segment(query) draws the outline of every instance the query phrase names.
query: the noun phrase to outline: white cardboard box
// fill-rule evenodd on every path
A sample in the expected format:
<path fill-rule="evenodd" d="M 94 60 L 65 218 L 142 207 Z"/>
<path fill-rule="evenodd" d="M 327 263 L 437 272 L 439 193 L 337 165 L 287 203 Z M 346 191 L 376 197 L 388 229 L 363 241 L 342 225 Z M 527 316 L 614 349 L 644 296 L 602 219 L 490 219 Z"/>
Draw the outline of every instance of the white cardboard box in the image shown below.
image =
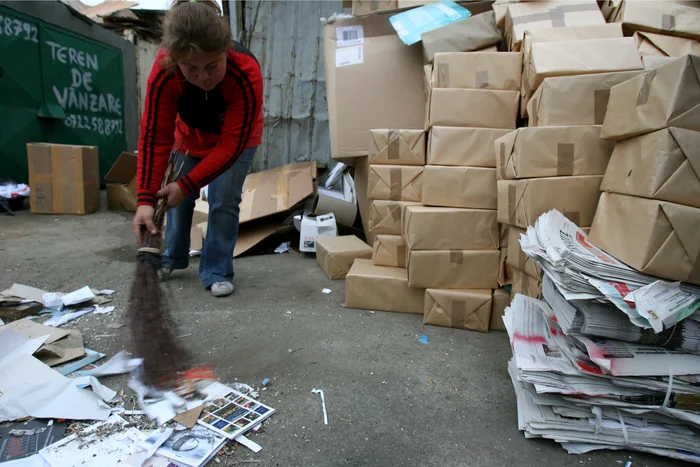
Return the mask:
<path fill-rule="evenodd" d="M 338 235 L 336 220 L 333 213 L 323 215 L 315 216 L 303 216 L 301 222 L 300 241 L 299 250 L 302 252 L 316 252 L 316 238 L 321 237 L 333 237 Z"/>

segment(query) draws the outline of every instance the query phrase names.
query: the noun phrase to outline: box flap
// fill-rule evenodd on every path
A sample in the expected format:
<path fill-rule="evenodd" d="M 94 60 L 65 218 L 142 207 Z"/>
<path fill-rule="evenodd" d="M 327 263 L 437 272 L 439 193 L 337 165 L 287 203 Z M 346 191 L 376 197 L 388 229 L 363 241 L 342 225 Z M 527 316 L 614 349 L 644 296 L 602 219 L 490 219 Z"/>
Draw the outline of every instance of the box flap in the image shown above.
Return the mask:
<path fill-rule="evenodd" d="M 106 175 L 104 180 L 108 183 L 113 183 L 128 184 L 135 178 L 137 170 L 137 155 L 127 152 L 122 152 Z"/>

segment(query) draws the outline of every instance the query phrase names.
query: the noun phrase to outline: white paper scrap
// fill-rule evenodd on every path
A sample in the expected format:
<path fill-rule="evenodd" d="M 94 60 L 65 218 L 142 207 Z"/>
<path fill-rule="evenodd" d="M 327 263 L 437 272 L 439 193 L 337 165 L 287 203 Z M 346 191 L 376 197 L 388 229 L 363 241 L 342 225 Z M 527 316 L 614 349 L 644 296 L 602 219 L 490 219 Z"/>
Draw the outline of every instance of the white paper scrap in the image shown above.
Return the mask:
<path fill-rule="evenodd" d="M 94 314 L 107 314 L 112 312 L 115 310 L 115 306 L 111 306 L 103 307 L 96 305 L 94 307 Z"/>
<path fill-rule="evenodd" d="M 316 394 L 320 394 L 321 399 L 322 403 L 322 407 L 324 422 L 325 425 L 328 425 L 328 420 L 325 402 L 325 399 L 323 390 L 314 388 L 311 392 Z"/>
<path fill-rule="evenodd" d="M 262 448 L 260 445 L 248 438 L 244 435 L 237 436 L 239 437 L 234 438 L 237 442 L 251 450 L 255 453 L 261 452 Z"/>
<path fill-rule="evenodd" d="M 44 336 L 32 339 L 18 333 L 11 329 L 7 329 L 0 332 L 0 367 L 21 355 L 32 355 L 42 346 L 49 336 Z"/>
<path fill-rule="evenodd" d="M 144 451 L 140 456 L 140 460 L 137 460 L 136 464 L 140 467 L 144 464 L 145 461 L 152 457 L 161 446 L 167 441 L 174 431 L 173 428 L 167 428 L 163 431 L 155 430 L 150 436 L 139 443 L 140 448 L 144 449 Z"/>
<path fill-rule="evenodd" d="M 78 311 L 60 314 L 56 314 L 43 323 L 43 324 L 47 326 L 58 327 L 63 325 L 73 320 L 83 316 L 93 311 L 92 307 Z"/>
<path fill-rule="evenodd" d="M 107 289 L 103 289 L 98 292 L 99 295 L 111 295 L 115 293 L 115 290 Z"/>
<path fill-rule="evenodd" d="M 86 302 L 95 298 L 95 295 L 92 291 L 88 285 L 78 290 L 65 295 L 62 298 L 64 306 L 70 306 Z"/>
<path fill-rule="evenodd" d="M 322 293 L 327 294 L 329 294 L 333 291 L 331 289 L 325 288 L 322 291 Z"/>
<path fill-rule="evenodd" d="M 14 460 L 6 461 L 2 463 L 2 467 L 51 467 L 40 454 L 36 454 L 29 457 Z"/>
<path fill-rule="evenodd" d="M 143 359 L 137 358 L 129 358 L 127 351 L 120 351 L 102 365 L 94 369 L 89 373 L 93 376 L 103 376 L 123 374 L 128 373 L 142 364 Z"/>

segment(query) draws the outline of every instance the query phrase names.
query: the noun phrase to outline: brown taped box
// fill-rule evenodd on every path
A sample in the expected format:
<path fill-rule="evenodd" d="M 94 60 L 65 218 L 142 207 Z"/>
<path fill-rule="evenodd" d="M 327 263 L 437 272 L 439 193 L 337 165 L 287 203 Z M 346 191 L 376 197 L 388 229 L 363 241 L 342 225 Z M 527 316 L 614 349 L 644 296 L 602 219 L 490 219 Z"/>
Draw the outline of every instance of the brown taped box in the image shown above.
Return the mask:
<path fill-rule="evenodd" d="M 507 263 L 507 258 L 509 249 L 506 247 L 500 248 L 500 260 L 498 282 L 501 287 L 509 285 L 512 283 L 512 266 Z"/>
<path fill-rule="evenodd" d="M 676 128 L 669 128 L 617 142 L 601 186 L 601 191 L 644 197 L 672 202 L 700 208 L 700 136 L 700 132 Z"/>
<path fill-rule="evenodd" d="M 681 57 L 685 55 L 700 55 L 700 43 L 696 40 L 646 32 L 636 31 L 633 36 L 636 42 L 640 55 L 645 56 L 676 57 Z"/>
<path fill-rule="evenodd" d="M 370 205 L 368 219 L 369 229 L 373 234 L 402 235 L 403 213 L 402 207 L 413 205 L 420 205 L 420 202 L 408 202 L 380 200 L 373 200 Z"/>
<path fill-rule="evenodd" d="M 108 209 L 114 211 L 127 211 L 132 212 L 136 211 L 137 202 L 136 191 L 137 155 L 126 152 L 122 152 L 113 165 L 105 177 Z"/>
<path fill-rule="evenodd" d="M 513 269 L 513 279 L 511 287 L 511 300 L 513 300 L 516 294 L 522 294 L 533 298 L 540 299 L 542 295 L 542 284 L 541 277 L 539 278 L 532 277 L 524 272 L 517 269 Z"/>
<path fill-rule="evenodd" d="M 599 125 L 603 123 L 607 108 L 610 89 L 614 86 L 641 74 L 644 71 L 640 71 L 608 73 L 589 75 L 546 78 L 535 93 L 528 103 L 527 113 L 529 117 L 528 125 L 532 127 L 537 126 Z"/>
<path fill-rule="evenodd" d="M 100 201 L 99 156 L 97 147 L 40 143 L 27 143 L 27 150 L 29 177 L 29 184 L 31 188 L 30 201 L 30 211 L 35 214 L 89 214 L 100 209 Z"/>
<path fill-rule="evenodd" d="M 493 148 L 495 140 L 509 133 L 510 129 L 470 128 L 435 126 L 431 129 L 428 140 L 427 165 L 458 166 L 464 166 L 496 168 L 496 161 Z"/>
<path fill-rule="evenodd" d="M 591 226 L 600 194 L 599 191 L 603 176 L 573 176 L 571 177 L 559 177 L 516 180 L 498 180 L 498 221 L 513 226 L 524 228 L 534 224 L 538 217 L 552 209 L 556 209 L 578 226 Z"/>
<path fill-rule="evenodd" d="M 500 247 L 503 248 L 507 248 L 508 246 L 509 232 L 509 227 L 507 224 L 499 223 L 500 233 Z"/>
<path fill-rule="evenodd" d="M 625 34 L 630 35 L 635 31 L 644 31 L 700 40 L 700 10 L 694 6 L 683 5 L 668 1 L 625 1 L 620 4 L 612 21 L 622 23 Z"/>
<path fill-rule="evenodd" d="M 372 15 L 367 17 L 342 19 L 323 26 L 325 66 L 331 151 L 332 158 L 337 159 L 367 155 L 368 130 L 380 128 L 423 129 L 425 116 L 424 74 L 421 45 L 407 47 L 399 38 L 389 21 L 390 15 Z M 352 26 L 362 26 L 363 44 L 338 47 L 337 29 Z M 343 62 L 344 53 L 361 57 L 360 63 Z"/>
<path fill-rule="evenodd" d="M 467 250 L 491 250 L 499 248 L 499 226 L 496 218 L 498 213 L 494 210 L 415 206 L 407 206 L 404 213 L 404 221 L 403 235 L 409 248 L 417 250 L 448 250 L 452 249 Z"/>
<path fill-rule="evenodd" d="M 368 155 L 370 164 L 383 165 L 404 165 L 421 166 L 425 165 L 426 151 L 425 131 L 421 130 L 398 130 L 376 129 L 370 130 Z"/>
<path fill-rule="evenodd" d="M 409 166 L 383 165 L 370 165 L 369 171 L 368 188 L 367 195 L 369 199 L 376 200 L 407 201 L 420 202 L 421 198 L 423 179 L 423 167 Z"/>
<path fill-rule="evenodd" d="M 332 280 L 345 278 L 353 263 L 357 259 L 370 259 L 372 255 L 372 247 L 353 235 L 348 236 L 328 237 L 318 237 L 316 240 L 316 258 L 317 262 L 328 278 Z"/>
<path fill-rule="evenodd" d="M 375 237 L 372 254 L 372 261 L 375 266 L 380 266 L 406 268 L 406 243 L 404 239 L 401 235 L 378 235 Z"/>
<path fill-rule="evenodd" d="M 611 88 L 607 112 L 603 123 L 602 138 L 618 141 L 669 127 L 675 127 L 693 130 L 700 130 L 700 57 L 688 55 Z"/>
<path fill-rule="evenodd" d="M 519 240 L 521 234 L 525 234 L 527 230 L 513 226 L 509 226 L 509 244 L 508 253 L 506 261 L 511 267 L 523 272 L 532 277 L 541 277 L 542 271 L 540 267 L 528 256 L 522 251 Z"/>
<path fill-rule="evenodd" d="M 606 23 L 596 0 L 581 0 L 577 1 L 528 2 L 512 3 L 508 5 L 505 17 L 505 30 L 509 45 L 509 50 L 519 51 L 526 31 L 564 27 L 597 25 Z"/>
<path fill-rule="evenodd" d="M 500 288 L 493 291 L 492 310 L 489 330 L 494 331 L 506 331 L 505 325 L 503 322 L 503 316 L 505 308 L 509 306 L 511 301 L 509 292 L 504 289 Z"/>
<path fill-rule="evenodd" d="M 454 88 L 504 90 L 519 91 L 521 82 L 522 62 L 522 54 L 518 52 L 471 52 L 469 53 L 439 53 L 435 55 L 432 80 L 433 88 Z"/>
<path fill-rule="evenodd" d="M 425 166 L 423 177 L 423 193 L 422 198 L 423 204 L 433 206 L 455 207 L 496 210 L 497 204 L 496 168 L 467 167 Z"/>
<path fill-rule="evenodd" d="M 500 263 L 500 250 L 413 250 L 409 249 L 407 266 L 408 270 L 408 283 L 409 287 L 449 289 L 497 288 Z"/>
<path fill-rule="evenodd" d="M 423 324 L 484 332 L 489 332 L 493 303 L 491 289 L 467 289 L 463 290 L 427 289 L 425 293 L 425 303 L 423 319 Z"/>
<path fill-rule="evenodd" d="M 642 272 L 673 281 L 682 281 L 700 285 L 700 236 L 697 231 L 700 224 L 700 209 L 669 202 L 603 192 L 588 239 L 590 242 L 626 264 Z"/>
<path fill-rule="evenodd" d="M 515 129 L 517 120 L 520 95 L 518 91 L 483 90 L 479 89 L 444 89 L 434 88 L 431 92 L 430 100 L 427 108 L 426 127 L 440 126 L 475 127 L 488 128 Z"/>
<path fill-rule="evenodd" d="M 601 126 L 582 126 L 530 127 L 520 128 L 497 140 L 495 144 L 498 167 L 497 175 L 499 180 L 579 175 L 604 175 L 608 163 L 615 143 L 600 139 Z"/>
<path fill-rule="evenodd" d="M 346 277 L 346 296 L 345 307 L 350 308 L 408 313 L 422 315 L 424 303 L 424 289 L 409 288 L 407 284 L 407 270 L 402 268 L 395 268 L 374 266 L 371 260 L 357 259 L 353 264 Z"/>
<path fill-rule="evenodd" d="M 502 36 L 495 23 L 495 16 L 493 11 L 488 11 L 478 14 L 474 14 L 468 18 L 427 32 L 421 35 L 424 57 L 427 62 L 433 62 L 436 53 L 466 52 L 479 50 L 498 45 L 502 40 Z M 467 8 L 474 13 L 466 3 Z"/>
<path fill-rule="evenodd" d="M 532 45 L 528 67 L 523 71 L 527 76 L 528 92 L 534 93 L 545 78 L 553 77 L 639 70 L 643 69 L 642 61 L 633 38 L 606 38 L 555 42 L 539 42 Z"/>

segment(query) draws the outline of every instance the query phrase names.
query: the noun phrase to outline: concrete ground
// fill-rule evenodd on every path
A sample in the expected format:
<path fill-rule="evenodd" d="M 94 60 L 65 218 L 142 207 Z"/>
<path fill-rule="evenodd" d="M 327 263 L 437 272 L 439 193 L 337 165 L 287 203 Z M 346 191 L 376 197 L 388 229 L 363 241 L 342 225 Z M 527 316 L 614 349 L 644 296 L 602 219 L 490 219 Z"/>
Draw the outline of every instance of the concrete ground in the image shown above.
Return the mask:
<path fill-rule="evenodd" d="M 572 457 L 551 440 L 526 440 L 517 428 L 516 402 L 506 366 L 511 354 L 506 333 L 477 333 L 423 325 L 420 316 L 349 309 L 344 308 L 344 281 L 329 281 L 312 258 L 294 252 L 282 255 L 250 256 L 236 260 L 235 295 L 218 300 L 198 284 L 196 262 L 169 282 L 175 300 L 174 313 L 184 343 L 200 362 L 210 365 L 223 383 L 244 382 L 259 388 L 264 377 L 273 380 L 260 399 L 278 410 L 261 432 L 250 436 L 264 448 L 258 455 L 244 448 L 209 465 L 312 466 L 568 466 L 615 467 L 631 459 L 633 467 L 685 465 L 668 459 L 624 451 L 607 451 Z M 86 216 L 34 216 L 25 211 L 14 217 L 0 215 L 0 290 L 16 282 L 52 291 L 70 291 L 83 286 L 115 289 L 116 311 L 110 315 L 87 315 L 73 325 L 83 331 L 86 347 L 111 355 L 129 347 L 128 328 L 110 329 L 108 323 L 125 323 L 125 309 L 134 268 L 135 248 L 128 214 L 104 211 Z M 324 427 L 319 396 L 311 393 L 312 388 L 324 389 L 330 425 Z M 125 377 L 102 378 L 102 382 L 114 389 L 126 388 Z M 418 342 L 422 333 L 430 337 L 427 345 Z M 322 288 L 331 288 L 332 294 L 322 294 Z"/>

